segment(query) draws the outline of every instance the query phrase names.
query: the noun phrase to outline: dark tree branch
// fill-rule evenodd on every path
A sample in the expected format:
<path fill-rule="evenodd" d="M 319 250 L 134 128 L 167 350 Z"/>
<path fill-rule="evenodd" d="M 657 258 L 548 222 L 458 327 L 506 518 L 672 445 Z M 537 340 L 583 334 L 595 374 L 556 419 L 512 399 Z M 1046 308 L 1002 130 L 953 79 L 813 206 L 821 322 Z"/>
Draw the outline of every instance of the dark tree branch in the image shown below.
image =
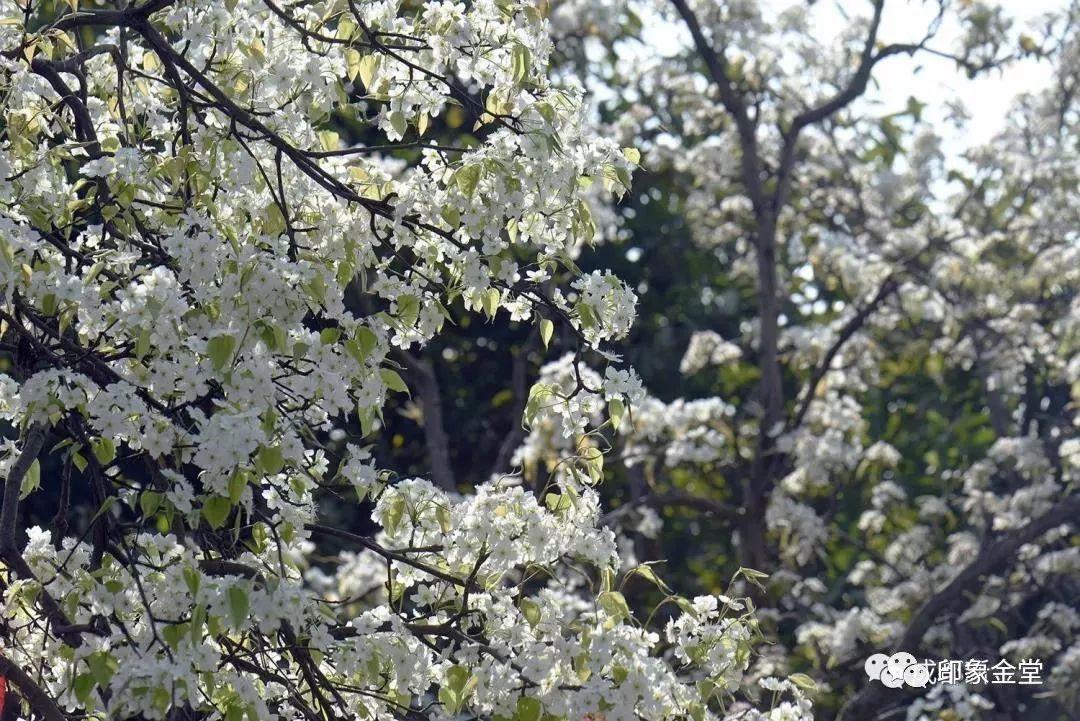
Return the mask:
<path fill-rule="evenodd" d="M 788 426 L 788 430 L 796 428 L 801 424 L 815 396 L 817 387 L 828 372 L 834 359 L 842 348 L 864 324 L 867 320 L 899 286 L 894 276 L 889 276 L 872 299 L 855 314 L 842 328 L 836 339 L 826 352 L 821 361 L 812 373 L 805 387 L 803 400 Z"/>
<path fill-rule="evenodd" d="M 510 413 L 511 425 L 500 446 L 491 469 L 490 476 L 508 472 L 513 454 L 523 439 L 525 434 L 521 421 L 525 408 L 529 389 L 528 378 L 528 355 L 534 346 L 531 336 L 529 341 L 513 356 L 511 376 L 511 384 L 513 396 L 513 405 Z"/>
<path fill-rule="evenodd" d="M 420 397 L 423 414 L 423 427 L 429 458 L 431 476 L 435 483 L 444 490 L 453 491 L 457 489 L 456 480 L 449 450 L 449 439 L 445 429 L 440 388 L 433 364 L 426 359 L 412 355 L 406 351 L 396 351 L 395 356 L 405 364 L 407 372 L 414 381 L 413 386 Z"/>
<path fill-rule="evenodd" d="M 0 677 L 6 677 L 19 691 L 35 714 L 46 721 L 70 721 L 70 717 L 64 713 L 54 699 L 50 696 L 21 668 L 9 659 L 0 655 Z"/>
<path fill-rule="evenodd" d="M 20 491 L 22 482 L 43 448 L 45 440 L 45 430 L 42 424 L 34 423 L 27 431 L 20 454 L 13 464 L 5 481 L 2 510 L 0 508 L 0 554 L 6 554 L 17 551 L 15 541 Z"/>
<path fill-rule="evenodd" d="M 23 579 L 37 580 L 32 570 L 17 548 L 15 541 L 16 528 L 18 524 L 18 510 L 20 489 L 23 480 L 44 446 L 46 435 L 43 425 L 38 423 L 31 426 L 26 434 L 20 454 L 12 466 L 4 485 L 3 506 L 0 510 L 0 558 L 14 574 Z M 77 647 L 81 645 L 82 639 L 53 597 L 42 587 L 38 600 L 46 616 L 53 625 L 54 629 L 69 646 Z"/>
<path fill-rule="evenodd" d="M 1047 532 L 1063 524 L 1075 523 L 1080 510 L 1080 493 L 1075 493 L 1060 501 L 1048 511 L 1022 527 L 984 545 L 976 558 L 958 574 L 941 590 L 930 597 L 915 614 L 893 647 L 894 651 L 906 651 L 913 654 L 919 651 L 923 637 L 939 616 L 964 601 L 968 593 L 976 588 L 981 577 L 996 572 L 1012 563 L 1021 547 L 1036 540 Z M 842 710 L 839 719 L 843 721 L 869 719 L 888 698 L 881 684 L 866 685 Z"/>
<path fill-rule="evenodd" d="M 728 63 L 722 49 L 715 48 L 705 35 L 697 16 L 684 0 L 671 0 L 690 33 L 697 52 L 705 64 L 711 78 L 718 88 L 723 105 L 735 122 L 742 150 L 742 164 L 743 180 L 750 198 L 756 210 L 763 210 L 767 207 L 762 183 L 761 165 L 754 123 L 749 114 L 747 105 L 727 74 Z"/>
<path fill-rule="evenodd" d="M 764 410 L 760 421 L 757 445 L 751 471 L 744 484 L 743 501 L 744 515 L 740 524 L 740 536 L 745 564 L 759 567 L 767 561 L 764 517 L 767 494 L 775 473 L 774 453 L 775 445 L 774 429 L 779 425 L 784 401 L 778 352 L 779 330 L 779 306 L 776 261 L 776 231 L 777 211 L 776 196 L 769 197 L 764 185 L 764 177 L 756 133 L 756 123 L 750 116 L 746 101 L 728 76 L 728 64 L 722 49 L 714 47 L 705 34 L 696 15 L 683 0 L 671 0 L 689 30 L 696 49 L 718 89 L 723 106 L 734 120 L 740 145 L 743 182 L 753 207 L 755 218 L 755 239 L 760 327 L 759 348 L 759 364 L 761 372 L 759 387 L 760 401 Z"/>

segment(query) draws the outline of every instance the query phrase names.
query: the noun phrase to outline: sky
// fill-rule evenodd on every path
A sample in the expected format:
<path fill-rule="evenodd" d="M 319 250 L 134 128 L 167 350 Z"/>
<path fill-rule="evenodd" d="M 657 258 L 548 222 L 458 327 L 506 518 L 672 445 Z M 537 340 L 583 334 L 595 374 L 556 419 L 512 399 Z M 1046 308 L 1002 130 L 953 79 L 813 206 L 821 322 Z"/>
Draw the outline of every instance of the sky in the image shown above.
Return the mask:
<path fill-rule="evenodd" d="M 939 132 L 954 143 L 957 148 L 985 143 L 1000 129 L 1012 101 L 1018 93 L 1045 87 L 1051 77 L 1049 64 L 1031 59 L 1020 60 L 1001 71 L 991 71 L 971 80 L 949 60 L 923 54 L 917 63 L 905 55 L 886 59 L 875 68 L 874 75 L 879 85 L 868 94 L 900 109 L 911 95 L 928 104 L 929 120 L 941 122 L 942 117 L 934 117 L 933 112 L 941 113 L 948 102 L 958 100 L 966 107 L 971 117 L 961 135 L 943 126 Z M 887 42 L 910 42 L 921 38 L 934 14 L 936 3 L 917 0 L 893 0 L 886 4 L 882 24 L 882 41 Z M 1044 14 L 1065 8 L 1068 0 L 1004 0 L 1002 4 L 1015 21 L 1013 29 L 1018 32 L 1026 29 L 1032 20 Z M 840 29 L 845 21 L 836 9 L 838 5 L 857 10 L 870 4 L 865 0 L 820 0 L 815 6 L 813 16 L 823 37 Z M 960 31 L 956 24 L 944 23 L 932 46 L 946 49 L 954 47 Z M 762 0 L 762 6 L 787 7 L 792 0 Z M 917 65 L 923 66 L 919 73 L 913 75 L 912 70 Z"/>
<path fill-rule="evenodd" d="M 988 71 L 972 81 L 949 60 L 922 53 L 917 62 L 905 54 L 889 58 L 876 65 L 873 76 L 878 83 L 868 91 L 865 101 L 880 101 L 888 111 L 903 109 L 908 98 L 913 96 L 927 105 L 924 118 L 934 124 L 945 141 L 945 152 L 959 155 L 966 148 L 988 142 L 1000 128 L 1012 101 L 1019 92 L 1045 87 L 1050 78 L 1050 67 L 1033 59 L 1020 60 L 1003 70 Z M 888 0 L 882 22 L 880 39 L 885 42 L 916 42 L 924 36 L 938 3 L 931 0 Z M 851 14 L 868 14 L 869 0 L 816 0 L 810 15 L 816 34 L 824 43 L 844 29 L 847 22 L 839 8 L 844 8 Z M 1026 29 L 1036 17 L 1066 8 L 1069 0 L 998 0 L 1014 20 L 1013 37 Z M 671 45 L 673 35 L 689 40 L 684 28 L 659 23 L 646 26 L 645 41 L 661 54 Z M 944 122 L 947 104 L 959 100 L 972 117 L 961 132 Z M 931 46 L 945 50 L 954 48 L 961 31 L 956 23 L 944 22 Z M 766 15 L 805 0 L 758 0 Z M 917 64 L 923 67 L 918 73 L 912 73 Z"/>

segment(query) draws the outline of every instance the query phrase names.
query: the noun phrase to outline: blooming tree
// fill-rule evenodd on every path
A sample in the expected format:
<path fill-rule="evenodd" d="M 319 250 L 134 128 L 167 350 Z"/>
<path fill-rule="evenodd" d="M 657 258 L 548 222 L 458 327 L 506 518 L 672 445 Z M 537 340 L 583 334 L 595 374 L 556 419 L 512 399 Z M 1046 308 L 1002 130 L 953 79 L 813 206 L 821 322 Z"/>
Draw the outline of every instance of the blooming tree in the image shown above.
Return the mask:
<path fill-rule="evenodd" d="M 407 3 L 146 0 L 104 8 L 71 2 L 0 2 L 0 323 L 0 416 L 11 431 L 0 452 L 4 483 L 0 528 L 4 625 L 0 670 L 10 690 L 4 702 L 32 719 L 402 719 L 472 717 L 527 720 L 762 718 L 743 675 L 760 632 L 748 601 L 722 595 L 686 599 L 669 591 L 648 565 L 621 569 L 613 531 L 599 525 L 603 446 L 586 442 L 564 445 L 559 478 L 537 490 L 497 476 L 462 497 L 443 468 L 430 479 L 398 477 L 381 469 L 367 444 L 380 436 L 388 396 L 410 392 L 401 366 L 448 324 L 469 316 L 531 324 L 546 346 L 556 328 L 577 350 L 559 378 L 534 387 L 525 415 L 537 427 L 559 424 L 562 439 L 596 436 L 597 424 L 615 424 L 641 393 L 632 371 L 615 367 L 593 378 L 576 361 L 627 334 L 634 314 L 635 293 L 609 272 L 578 272 L 569 256 L 595 232 L 586 192 L 623 192 L 638 156 L 590 130 L 579 91 L 549 82 L 550 29 L 536 6 L 511 0 Z M 763 679 L 773 717 L 806 718 L 808 679 Z M 662 623 L 639 621 L 619 589 L 633 575 L 665 588 Z M 373 534 L 325 522 L 326 499 L 371 509 Z M 327 538 L 345 546 L 331 564 L 311 560 Z M 469 132 L 445 120 L 454 113 L 475 124 Z"/>
<path fill-rule="evenodd" d="M 864 719 L 893 710 L 915 720 L 1076 716 L 1078 665 L 1076 599 L 1080 557 L 1073 528 L 1080 502 L 1076 492 L 1077 294 L 1077 16 L 1075 2 L 1021 34 L 1010 27 L 1003 8 L 979 1 L 911 3 L 931 12 L 925 35 L 899 38 L 885 19 L 905 3 L 855 2 L 839 40 L 825 45 L 814 37 L 814 3 L 787 3 L 770 13 L 756 2 L 675 0 L 655 3 L 566 2 L 555 6 L 553 20 L 565 57 L 604 91 L 596 113 L 611 135 L 642 148 L 647 178 L 633 190 L 620 234 L 635 246 L 654 304 L 656 340 L 639 335 L 628 343 L 646 378 L 667 390 L 646 394 L 608 442 L 617 449 L 607 471 L 622 482 L 624 505 L 610 517 L 627 533 L 679 560 L 697 577 L 724 556 L 770 573 L 769 592 L 756 594 L 767 633 L 782 642 L 759 661 L 763 669 L 803 670 L 823 681 L 817 704 L 824 718 Z M 1051 88 L 1022 98 L 993 144 L 947 159 L 941 134 L 923 120 L 925 107 L 916 97 L 885 113 L 864 98 L 881 64 L 943 60 L 973 77 L 1021 57 L 1038 58 L 1054 67 Z M 929 659 L 1041 660 L 1043 685 L 963 683 L 906 692 L 867 682 L 862 662 L 874 652 L 901 650 Z M 519 456 L 525 470 L 545 473 L 568 447 L 554 424 L 532 430 Z M 643 28 L 665 23 L 686 42 L 649 51 L 636 42 Z M 686 551 L 686 518 L 699 527 L 700 558 Z M 681 280 L 665 291 L 653 266 L 667 262 Z M 682 320 L 690 338 L 672 355 L 672 326 Z M 943 22 L 961 28 L 956 48 L 937 37 Z M 698 274 L 700 301 L 683 290 Z M 567 372 L 552 364 L 544 370 L 554 378 Z M 677 529 L 658 537 L 661 519 Z"/>

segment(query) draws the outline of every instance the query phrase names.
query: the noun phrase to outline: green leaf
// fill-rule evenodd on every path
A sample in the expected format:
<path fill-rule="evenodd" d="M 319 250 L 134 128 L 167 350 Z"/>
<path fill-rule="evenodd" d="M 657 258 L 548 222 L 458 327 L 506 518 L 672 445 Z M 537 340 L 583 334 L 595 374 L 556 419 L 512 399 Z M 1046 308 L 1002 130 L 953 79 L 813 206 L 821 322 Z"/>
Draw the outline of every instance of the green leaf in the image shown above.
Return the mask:
<path fill-rule="evenodd" d="M 627 575 L 628 578 L 631 575 L 640 575 L 649 581 L 666 594 L 671 594 L 672 590 L 655 572 L 649 564 L 642 564 L 631 570 Z"/>
<path fill-rule="evenodd" d="M 259 471 L 267 475 L 274 475 L 281 472 L 284 467 L 284 458 L 282 450 L 279 446 L 263 446 L 259 449 L 256 461 L 256 465 Z"/>
<path fill-rule="evenodd" d="M 541 704 L 537 699 L 529 697 L 520 697 L 517 702 L 517 707 L 514 721 L 539 721 L 542 709 Z"/>
<path fill-rule="evenodd" d="M 91 448 L 95 457 L 102 466 L 107 466 L 116 458 L 116 446 L 112 439 L 105 437 L 98 437 L 91 439 Z"/>
<path fill-rule="evenodd" d="M 442 704 L 447 714 L 451 716 L 457 715 L 461 710 L 463 702 L 459 694 L 449 687 L 443 686 L 438 690 L 438 699 L 440 704 Z"/>
<path fill-rule="evenodd" d="M 153 689 L 151 700 L 153 707 L 164 713 L 168 710 L 172 699 L 172 695 L 169 689 L 160 686 Z"/>
<path fill-rule="evenodd" d="M 273 408 L 267 408 L 263 413 L 261 417 L 261 429 L 267 437 L 271 437 L 274 432 L 278 418 L 277 414 Z"/>
<path fill-rule="evenodd" d="M 400 493 L 395 495 L 389 502 L 385 518 L 385 530 L 392 535 L 396 533 L 401 524 L 406 508 L 406 502 L 404 497 Z"/>
<path fill-rule="evenodd" d="M 247 618 L 249 610 L 249 598 L 246 589 L 235 583 L 233 586 L 229 587 L 226 593 L 228 607 L 231 621 L 234 627 L 240 627 Z"/>
<path fill-rule="evenodd" d="M 548 493 L 545 497 L 545 504 L 552 513 L 557 515 L 568 510 L 572 507 L 572 500 L 565 494 Z"/>
<path fill-rule="evenodd" d="M 218 495 L 214 495 L 204 501 L 202 508 L 202 514 L 212 529 L 218 529 L 223 526 L 232 509 L 232 505 L 228 498 Z"/>
<path fill-rule="evenodd" d="M 147 490 L 142 492 L 139 499 L 140 509 L 144 518 L 150 518 L 156 513 L 161 504 L 162 498 L 162 494 L 151 490 Z"/>
<path fill-rule="evenodd" d="M 579 302 L 577 305 L 581 326 L 587 330 L 591 329 L 597 326 L 597 319 L 590 306 L 583 302 Z"/>
<path fill-rule="evenodd" d="M 361 429 L 361 434 L 364 438 L 371 434 L 374 429 L 374 425 L 376 416 L 376 412 L 373 407 L 357 408 L 357 414 Z"/>
<path fill-rule="evenodd" d="M 244 707 L 238 702 L 232 700 L 227 708 L 225 716 L 225 721 L 243 721 L 244 711 Z"/>
<path fill-rule="evenodd" d="M 162 628 L 162 634 L 166 642 L 170 649 L 176 650 L 180 642 L 184 636 L 188 635 L 189 631 L 189 624 L 168 624 Z"/>
<path fill-rule="evenodd" d="M 368 55 L 363 57 L 358 61 L 356 70 L 364 86 L 365 90 L 371 90 L 375 73 L 377 71 L 379 59 L 377 55 Z"/>
<path fill-rule="evenodd" d="M 472 197 L 479 182 L 481 174 L 481 169 L 479 165 L 466 165 L 457 170 L 453 176 L 453 181 L 468 198 Z"/>
<path fill-rule="evenodd" d="M 544 406 L 545 402 L 556 394 L 554 387 L 548 384 L 538 383 L 531 388 L 524 412 L 524 421 L 527 426 L 532 424 L 537 414 Z"/>
<path fill-rule="evenodd" d="M 72 683 L 72 688 L 76 698 L 80 703 L 85 704 L 89 699 L 95 685 L 93 674 L 87 673 L 81 673 L 75 677 Z"/>
<path fill-rule="evenodd" d="M 230 335 L 223 335 L 221 336 L 216 336 L 209 341 L 207 345 L 207 353 L 211 360 L 213 365 L 216 370 L 221 370 L 231 361 L 235 347 L 235 339 Z"/>
<path fill-rule="evenodd" d="M 394 111 L 389 114 L 389 121 L 391 126 L 399 136 L 404 136 L 407 129 L 407 119 L 405 115 L 402 111 Z"/>
<path fill-rule="evenodd" d="M 596 484 L 603 480 L 604 455 L 598 448 L 592 447 L 586 447 L 581 454 L 581 458 L 586 470 L 592 484 Z"/>
<path fill-rule="evenodd" d="M 598 598 L 598 603 L 607 615 L 617 623 L 631 617 L 631 612 L 623 594 L 616 591 L 609 591 L 601 594 Z"/>
<path fill-rule="evenodd" d="M 400 323 L 408 327 L 415 325 L 419 317 L 420 305 L 419 299 L 413 295 L 402 295 L 396 299 L 397 309 L 397 317 Z"/>
<path fill-rule="evenodd" d="M 143 328 L 137 339 L 135 347 L 135 355 L 137 360 L 141 360 L 146 356 L 150 349 L 151 345 L 151 338 L 149 328 Z"/>
<path fill-rule="evenodd" d="M 354 48 L 348 48 L 345 50 L 346 68 L 346 73 L 350 82 L 354 80 L 359 73 L 362 60 L 360 53 Z"/>
<path fill-rule="evenodd" d="M 388 368 L 381 368 L 379 372 L 384 384 L 392 391 L 409 394 L 409 389 L 407 385 L 397 372 Z"/>
<path fill-rule="evenodd" d="M 463 691 L 471 676 L 469 669 L 463 666 L 456 665 L 447 670 L 447 679 L 446 686 L 458 692 Z"/>
<path fill-rule="evenodd" d="M 246 474 L 238 469 L 234 471 L 230 477 L 228 485 L 229 502 L 234 505 L 239 503 L 248 480 Z"/>
<path fill-rule="evenodd" d="M 622 400 L 618 398 L 608 401 L 608 412 L 610 420 L 611 420 L 613 429 L 617 430 L 621 424 L 622 419 L 625 411 L 625 406 Z"/>
<path fill-rule="evenodd" d="M 325 279 L 321 273 L 316 273 L 307 284 L 304 285 L 310 297 L 318 304 L 323 304 L 325 300 L 327 287 Z"/>
<path fill-rule="evenodd" d="M 500 293 L 497 289 L 492 288 L 485 291 L 482 296 L 482 308 L 489 318 L 494 318 L 499 307 Z"/>
<path fill-rule="evenodd" d="M 591 675 L 592 671 L 589 665 L 589 656 L 585 653 L 581 653 L 574 657 L 573 662 L 573 668 L 580 682 L 585 683 Z"/>
<path fill-rule="evenodd" d="M 603 593 L 614 590 L 615 570 L 609 566 L 601 570 L 601 589 Z"/>
<path fill-rule="evenodd" d="M 36 458 L 30 465 L 21 482 L 19 497 L 20 501 L 24 499 L 40 487 L 40 466 L 39 462 Z"/>
<path fill-rule="evenodd" d="M 115 658 L 107 652 L 103 651 L 98 651 L 87 656 L 86 661 L 92 675 L 94 679 L 99 686 L 106 686 L 118 669 L 119 665 Z"/>
<path fill-rule="evenodd" d="M 817 685 L 813 678 L 803 673 L 795 673 L 788 677 L 791 682 L 801 689 L 809 692 L 813 692 L 817 690 Z"/>
<path fill-rule="evenodd" d="M 511 57 L 512 82 L 516 84 L 520 83 L 527 77 L 531 63 L 531 55 L 529 49 L 522 44 L 517 43 L 512 47 Z"/>
<path fill-rule="evenodd" d="M 117 502 L 117 498 L 114 496 L 108 496 L 102 503 L 102 504 L 91 519 L 89 525 L 93 525 L 97 520 L 111 509 L 113 505 Z"/>
<path fill-rule="evenodd" d="M 448 508 L 444 505 L 439 505 L 436 510 L 436 518 L 443 533 L 448 533 L 451 529 L 451 516 Z"/>
<path fill-rule="evenodd" d="M 531 627 L 535 627 L 539 622 L 541 618 L 541 610 L 539 605 L 530 599 L 522 598 L 519 604 L 520 611 Z"/>
<path fill-rule="evenodd" d="M 460 224 L 460 211 L 453 206 L 448 204 L 443 206 L 441 212 L 442 219 L 452 228 L 457 228 Z"/>
<path fill-rule="evenodd" d="M 768 578 L 768 574 L 762 572 L 751 568 L 744 567 L 740 567 L 737 571 L 735 575 L 738 576 L 740 575 L 747 579 L 750 583 L 764 590 L 764 585 L 759 581 L 762 579 Z"/>
<path fill-rule="evenodd" d="M 677 605 L 684 614 L 696 618 L 698 615 L 692 604 L 687 598 L 679 596 L 674 599 Z"/>
<path fill-rule="evenodd" d="M 368 357 L 377 345 L 377 337 L 373 331 L 366 326 L 358 326 L 353 336 L 364 359 Z"/>
<path fill-rule="evenodd" d="M 182 572 L 183 577 L 190 594 L 194 597 L 198 592 L 201 585 L 201 575 L 198 570 L 189 566 L 184 568 Z"/>
<path fill-rule="evenodd" d="M 554 323 L 549 319 L 543 318 L 540 322 L 540 335 L 545 348 L 548 347 L 554 331 Z"/>

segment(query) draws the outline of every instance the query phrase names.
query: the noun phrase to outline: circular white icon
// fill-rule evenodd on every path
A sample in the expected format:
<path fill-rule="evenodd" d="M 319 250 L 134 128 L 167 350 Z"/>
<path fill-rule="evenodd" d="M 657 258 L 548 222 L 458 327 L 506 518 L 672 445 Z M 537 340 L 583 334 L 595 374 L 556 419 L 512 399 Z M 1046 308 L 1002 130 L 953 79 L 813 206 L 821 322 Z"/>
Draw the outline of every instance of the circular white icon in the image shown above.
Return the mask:
<path fill-rule="evenodd" d="M 864 671 L 871 680 L 880 680 L 882 684 L 889 688 L 901 688 L 906 684 L 912 687 L 923 688 L 928 685 L 930 678 L 930 669 L 924 664 L 918 663 L 915 657 L 910 653 L 901 651 L 888 656 L 882 653 L 872 654 L 864 663 Z"/>
<path fill-rule="evenodd" d="M 889 658 L 886 654 L 878 653 L 869 657 L 864 664 L 864 669 L 866 673 L 871 680 L 879 680 L 883 671 L 887 669 Z"/>
<path fill-rule="evenodd" d="M 910 653 L 901 651 L 896 653 L 889 657 L 888 664 L 888 671 L 895 677 L 902 680 L 904 675 L 904 671 L 910 666 L 916 664 L 916 658 Z"/>
<path fill-rule="evenodd" d="M 907 667 L 904 672 L 903 678 L 903 682 L 912 687 L 923 688 L 928 684 L 930 674 L 925 664 L 916 663 Z"/>
<path fill-rule="evenodd" d="M 904 684 L 903 678 L 893 675 L 889 667 L 887 667 L 881 672 L 880 679 L 881 683 L 888 688 L 901 688 Z"/>

